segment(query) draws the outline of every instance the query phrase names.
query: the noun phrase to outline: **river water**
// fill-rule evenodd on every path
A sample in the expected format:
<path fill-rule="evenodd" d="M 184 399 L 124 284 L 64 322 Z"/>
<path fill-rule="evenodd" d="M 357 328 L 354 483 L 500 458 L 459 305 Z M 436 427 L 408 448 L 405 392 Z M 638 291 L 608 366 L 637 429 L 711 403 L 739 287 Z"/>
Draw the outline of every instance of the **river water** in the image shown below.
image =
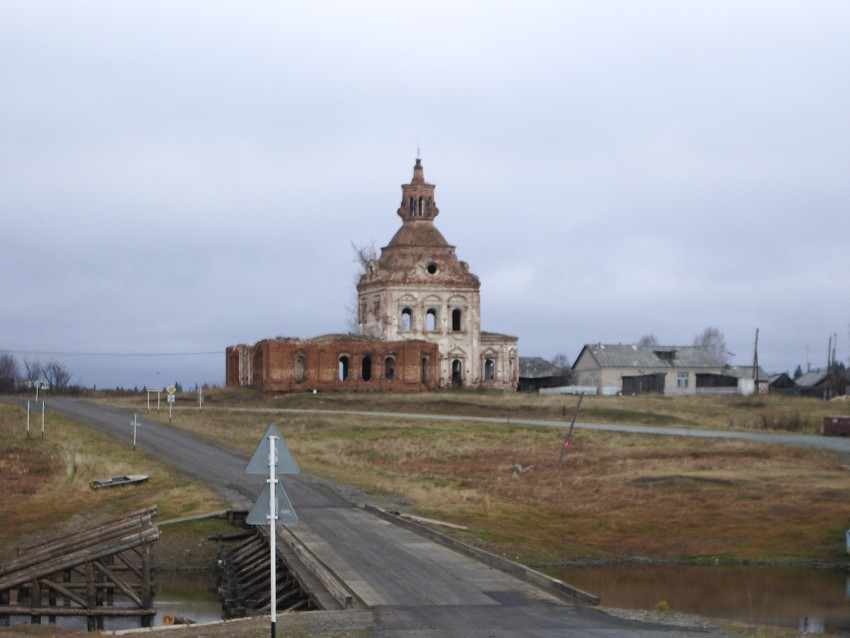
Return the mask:
<path fill-rule="evenodd" d="M 198 622 L 209 622 L 222 619 L 222 605 L 217 591 L 218 577 L 215 573 L 173 573 L 163 572 L 156 575 L 157 587 L 155 603 L 158 611 L 153 626 L 161 626 L 164 614 L 170 614 L 176 617 L 182 617 Z"/>
<path fill-rule="evenodd" d="M 163 626 L 163 616 L 167 614 L 200 623 L 210 622 L 222 619 L 222 606 L 217 590 L 218 576 L 211 572 L 190 573 L 178 572 L 160 572 L 155 575 L 156 590 L 154 602 L 158 612 L 152 623 L 154 627 Z M 104 619 L 104 629 L 108 631 L 137 628 L 141 626 L 139 617 L 112 617 Z M 59 616 L 56 621 L 59 626 L 79 631 L 86 631 L 87 621 L 84 617 L 72 616 Z M 30 616 L 13 616 L 10 620 L 11 625 L 30 624 Z M 48 618 L 43 616 L 42 623 L 48 623 Z M 121 606 L 122 602 L 116 601 L 116 605 Z"/>
<path fill-rule="evenodd" d="M 616 565 L 612 566 L 547 569 L 542 571 L 567 583 L 601 597 L 603 607 L 643 610 L 652 610 L 664 601 L 671 611 L 696 614 L 704 617 L 786 627 L 817 634 L 827 632 L 850 638 L 850 573 L 840 570 L 745 566 Z M 157 615 L 153 624 L 160 627 L 164 613 L 201 622 L 208 622 L 221 619 L 221 606 L 217 591 L 217 578 L 215 574 L 158 573 L 156 597 Z M 139 627 L 138 619 L 107 619 L 105 629 L 110 630 Z M 80 618 L 59 618 L 59 624 L 68 628 L 85 629 L 85 620 Z M 12 624 L 27 623 L 29 618 L 14 618 Z"/>
<path fill-rule="evenodd" d="M 793 628 L 802 631 L 850 636 L 850 575 L 842 570 L 747 566 L 618 565 L 597 567 L 546 569 L 546 573 L 574 586 L 601 597 L 603 607 L 651 610 L 664 600 L 671 611 L 695 614 L 706 617 Z"/>

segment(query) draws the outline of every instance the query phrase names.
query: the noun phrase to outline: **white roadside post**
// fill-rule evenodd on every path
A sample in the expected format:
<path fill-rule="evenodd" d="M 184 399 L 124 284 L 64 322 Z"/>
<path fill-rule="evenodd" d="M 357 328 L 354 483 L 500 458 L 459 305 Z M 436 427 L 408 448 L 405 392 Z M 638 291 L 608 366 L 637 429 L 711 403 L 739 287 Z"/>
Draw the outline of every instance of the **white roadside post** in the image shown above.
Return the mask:
<path fill-rule="evenodd" d="M 29 440 L 30 436 L 30 402 L 31 401 L 27 400 L 27 437 Z"/>
<path fill-rule="evenodd" d="M 130 422 L 133 427 L 133 450 L 136 451 L 137 429 L 139 425 L 138 420 L 138 414 L 134 413 L 134 420 Z"/>
<path fill-rule="evenodd" d="M 45 402 L 46 401 L 42 400 L 42 409 L 41 430 L 41 434 L 42 438 L 44 438 L 45 430 L 45 417 L 46 409 Z"/>
<path fill-rule="evenodd" d="M 265 474 L 268 467 L 268 477 L 265 487 L 246 518 L 246 523 L 254 525 L 269 524 L 270 548 L 270 594 L 271 638 L 275 638 L 276 630 L 276 610 L 277 602 L 276 583 L 277 579 L 276 568 L 277 558 L 276 545 L 277 525 L 294 525 L 299 522 L 291 503 L 282 486 L 277 490 L 277 474 L 296 474 L 300 472 L 300 468 L 292 456 L 274 424 L 272 422 L 245 469 L 247 474 Z"/>

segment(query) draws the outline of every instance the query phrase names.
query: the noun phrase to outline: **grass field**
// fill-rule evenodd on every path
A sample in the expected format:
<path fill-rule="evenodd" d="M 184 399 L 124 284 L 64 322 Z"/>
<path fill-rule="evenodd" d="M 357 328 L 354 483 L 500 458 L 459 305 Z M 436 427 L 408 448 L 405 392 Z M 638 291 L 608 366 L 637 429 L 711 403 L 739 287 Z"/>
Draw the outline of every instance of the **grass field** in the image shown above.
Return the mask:
<path fill-rule="evenodd" d="M 33 418 L 30 436 L 27 436 L 26 408 L 0 402 L 0 478 L 3 488 L 0 492 L 0 510 L 3 514 L 0 530 L 0 562 L 13 557 L 17 545 L 58 534 L 63 530 L 91 525 L 114 516 L 128 513 L 156 504 L 159 520 L 191 514 L 226 509 L 226 503 L 211 489 L 167 465 L 110 437 L 51 413 L 46 416 L 44 438 L 41 433 L 41 417 Z M 91 481 L 130 473 L 149 474 L 151 478 L 144 483 L 116 488 L 93 490 L 88 486 Z"/>
<path fill-rule="evenodd" d="M 445 393 L 429 395 L 296 395 L 266 400 L 250 392 L 215 389 L 207 392 L 206 410 L 197 411 L 191 395 L 179 396 L 172 424 L 251 453 L 270 422 L 276 423 L 304 471 L 365 488 L 383 505 L 467 526 L 468 531 L 448 531 L 484 548 L 534 565 L 636 558 L 691 561 L 734 560 L 845 564 L 844 532 L 850 525 L 850 460 L 826 452 L 742 442 L 577 431 L 561 472 L 554 469 L 566 429 L 495 423 L 335 414 L 331 410 L 486 416 L 508 419 L 563 420 L 572 416 L 576 398 L 502 394 Z M 216 494 L 180 472 L 116 440 L 49 413 L 45 438 L 37 427 L 26 437 L 26 409 L 0 402 L 0 507 L 5 514 L 0 531 L 0 562 L 13 555 L 15 545 L 157 503 L 160 520 L 227 507 Z M 585 397 L 578 420 L 676 426 L 816 432 L 825 414 L 850 414 L 850 404 L 788 399 L 670 399 L 659 397 Z M 90 490 L 92 479 L 137 472 L 151 474 L 148 483 L 113 490 Z M 800 632 L 727 624 L 723 634 L 749 638 L 799 636 Z M 147 415 L 143 396 L 103 399 L 167 423 L 167 407 Z M 46 626 L 22 626 L 4 631 L 51 638 L 77 633 Z M 202 537 L 218 531 L 205 524 L 169 526 L 164 534 Z M 171 633 L 188 638 L 217 635 L 206 628 L 185 627 Z M 222 635 L 266 635 L 265 622 L 236 633 L 226 628 Z M 320 409 L 321 413 L 275 413 L 276 408 Z M 227 411 L 208 408 L 249 408 L 263 412 Z M 532 469 L 514 474 L 514 463 Z"/>
<path fill-rule="evenodd" d="M 506 423 L 466 422 L 335 413 L 330 411 L 395 412 L 560 420 L 572 417 L 577 398 L 511 394 L 440 393 L 424 395 L 303 394 L 263 400 L 249 393 L 220 390 L 212 392 L 204 410 L 175 410 L 173 424 L 251 453 L 270 422 L 275 421 L 305 472 L 362 487 L 400 508 L 468 527 L 468 532 L 451 532 L 474 544 L 532 565 L 642 558 L 679 561 L 751 561 L 837 563 L 845 559 L 844 532 L 850 525 L 850 459 L 817 450 L 747 442 L 576 431 L 562 470 L 554 470 L 565 432 L 561 429 Z M 578 420 L 700 427 L 816 432 L 825 414 L 847 414 L 850 403 L 782 398 L 743 398 L 585 397 Z M 318 409 L 324 412 L 307 414 L 210 410 L 221 407 Z M 515 464 L 531 470 L 514 473 Z"/>

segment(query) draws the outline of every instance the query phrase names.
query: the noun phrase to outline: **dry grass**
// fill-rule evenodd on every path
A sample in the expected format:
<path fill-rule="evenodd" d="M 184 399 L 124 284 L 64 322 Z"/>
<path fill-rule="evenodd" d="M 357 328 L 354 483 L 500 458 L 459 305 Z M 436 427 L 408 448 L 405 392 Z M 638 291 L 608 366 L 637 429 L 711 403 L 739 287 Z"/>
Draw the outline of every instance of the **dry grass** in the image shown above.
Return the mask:
<path fill-rule="evenodd" d="M 824 416 L 838 414 L 850 415 L 850 401 L 828 402 L 816 399 L 773 395 L 750 397 L 671 397 L 652 395 L 610 397 L 584 396 L 578 420 L 584 422 L 696 427 L 718 429 L 794 431 L 808 433 L 818 433 Z M 488 416 L 503 419 L 548 420 L 558 421 L 571 419 L 579 397 L 567 395 L 544 395 L 521 393 L 444 392 L 423 394 L 359 393 L 305 393 L 263 398 L 249 389 L 215 388 L 205 393 L 205 407 L 247 407 L 394 412 L 436 415 Z M 146 409 L 144 397 L 125 396 L 111 401 Z M 183 407 L 197 406 L 196 397 L 192 392 L 177 396 L 177 405 Z M 163 397 L 162 409 L 167 415 L 167 407 Z"/>
<path fill-rule="evenodd" d="M 26 430 L 26 408 L 0 402 L 0 478 L 4 486 L 0 494 L 0 509 L 3 513 L 3 524 L 0 528 L 0 561 L 12 558 L 16 546 L 29 540 L 54 535 L 65 529 L 89 525 L 101 520 L 156 504 L 160 520 L 191 513 L 225 509 L 226 503 L 210 489 L 169 466 L 110 437 L 53 414 L 46 415 L 45 438 L 41 437 L 40 423 L 29 439 Z M 143 484 L 94 491 L 88 486 L 92 480 L 130 473 L 149 474 L 151 478 Z"/>
<path fill-rule="evenodd" d="M 844 498 L 850 488 L 850 473 L 837 455 L 812 450 L 746 442 L 575 431 L 563 470 L 555 471 L 563 430 L 510 423 L 494 424 L 336 414 L 283 414 L 186 410 L 174 412 L 174 424 L 252 452 L 270 421 L 276 421 L 303 470 L 385 495 L 396 495 L 423 515 L 471 526 L 464 539 L 524 562 L 540 565 L 579 560 L 615 560 L 640 556 L 668 560 L 744 560 L 836 562 L 844 558 L 844 531 L 850 524 L 850 503 Z M 810 431 L 822 414 L 847 412 L 848 406 L 803 399 L 738 399 L 592 398 L 583 402 L 580 420 L 588 420 L 586 410 L 604 420 L 639 415 L 642 422 L 727 427 L 746 424 L 761 430 L 764 421 L 782 412 L 800 415 Z M 566 399 L 520 395 L 442 394 L 426 395 L 300 395 L 252 404 L 267 409 L 275 406 L 435 414 L 487 414 L 517 418 L 563 418 Z M 519 475 L 512 471 L 515 463 L 534 468 Z"/>

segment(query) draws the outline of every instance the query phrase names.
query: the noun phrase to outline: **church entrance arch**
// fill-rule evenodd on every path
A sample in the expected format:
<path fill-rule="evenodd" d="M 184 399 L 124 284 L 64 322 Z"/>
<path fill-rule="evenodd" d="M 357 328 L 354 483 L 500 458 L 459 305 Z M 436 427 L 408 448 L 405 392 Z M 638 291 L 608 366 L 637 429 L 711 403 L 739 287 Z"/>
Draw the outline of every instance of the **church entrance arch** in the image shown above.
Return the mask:
<path fill-rule="evenodd" d="M 453 359 L 451 366 L 451 371 L 452 387 L 458 387 L 462 386 L 463 382 L 463 362 L 459 359 Z"/>

